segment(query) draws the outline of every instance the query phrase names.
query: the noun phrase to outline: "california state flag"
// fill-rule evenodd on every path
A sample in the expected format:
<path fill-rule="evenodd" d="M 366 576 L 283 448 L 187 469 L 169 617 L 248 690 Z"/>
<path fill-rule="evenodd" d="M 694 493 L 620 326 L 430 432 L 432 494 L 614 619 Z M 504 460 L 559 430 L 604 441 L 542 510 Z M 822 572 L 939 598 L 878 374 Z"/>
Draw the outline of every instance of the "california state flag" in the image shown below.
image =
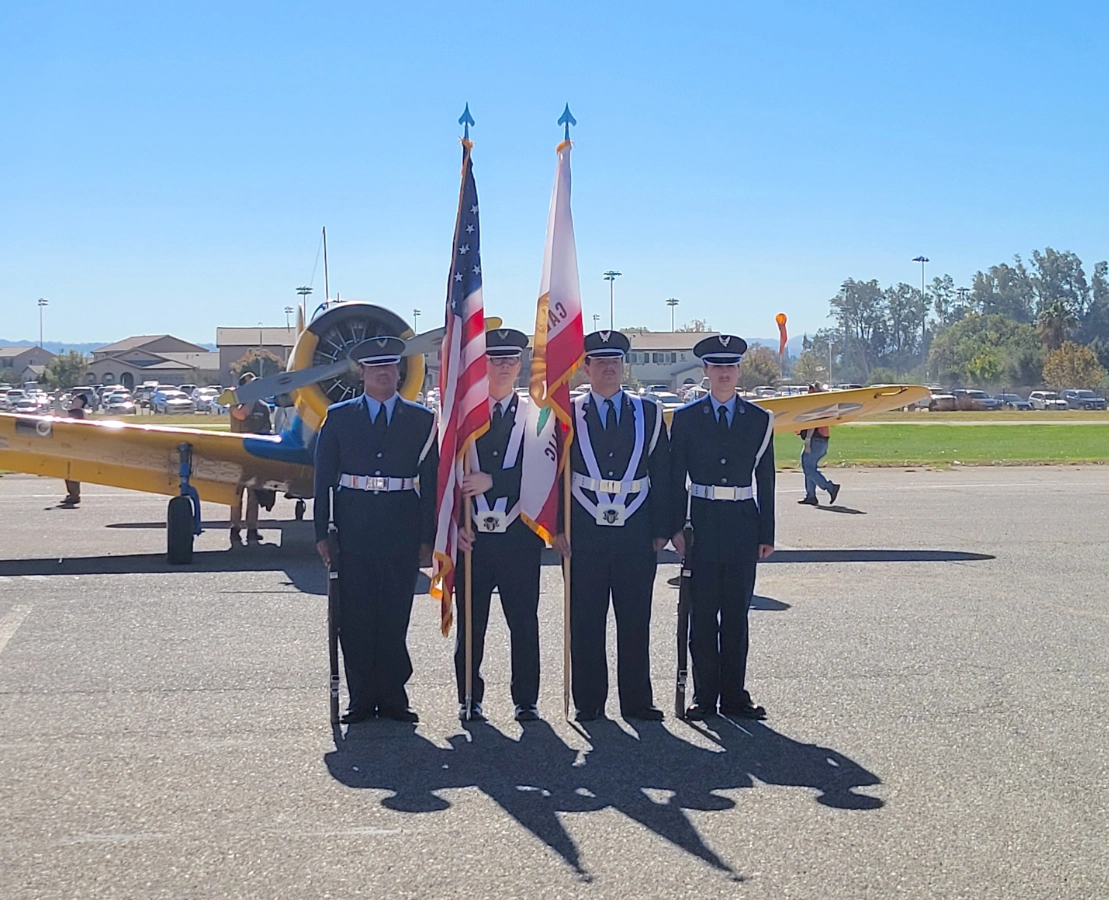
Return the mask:
<path fill-rule="evenodd" d="M 541 282 L 538 301 L 529 390 L 534 403 L 529 414 L 529 437 L 540 434 L 552 416 L 559 425 L 554 442 L 533 441 L 534 465 L 540 467 L 539 453 L 547 460 L 541 474 L 535 469 L 528 472 L 521 489 L 521 514 L 537 532 L 549 539 L 555 528 L 557 517 L 557 473 L 560 466 L 557 444 L 568 447 L 573 428 L 569 391 L 569 380 L 583 361 L 583 324 L 571 205 L 570 141 L 565 140 L 557 148 L 557 168 L 550 206 Z M 525 471 L 531 456 L 525 455 Z"/>

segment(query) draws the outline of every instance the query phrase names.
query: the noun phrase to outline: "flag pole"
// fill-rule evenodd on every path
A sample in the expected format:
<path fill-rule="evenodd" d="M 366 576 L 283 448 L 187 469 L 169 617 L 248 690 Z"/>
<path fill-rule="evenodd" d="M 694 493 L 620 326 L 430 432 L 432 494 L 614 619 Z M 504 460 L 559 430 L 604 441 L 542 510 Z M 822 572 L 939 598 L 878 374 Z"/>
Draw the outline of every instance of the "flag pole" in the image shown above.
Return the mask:
<path fill-rule="evenodd" d="M 569 721 L 571 686 L 571 557 L 567 556 L 563 558 L 564 592 L 563 603 L 563 685 L 564 717 Z M 569 451 L 569 445 L 566 449 L 567 455 L 563 471 L 564 523 L 564 535 L 569 547 L 571 531 L 571 505 Z"/>
<path fill-rule="evenodd" d="M 473 647 L 472 614 L 472 550 L 466 550 L 463 555 L 464 559 L 464 612 L 465 646 L 465 717 L 467 721 L 471 721 L 473 704 L 472 693 L 473 674 L 472 669 Z M 472 538 L 472 497 L 465 496 L 463 512 L 466 532 Z M 463 469 L 464 477 L 470 474 L 469 452 L 463 454 Z"/>

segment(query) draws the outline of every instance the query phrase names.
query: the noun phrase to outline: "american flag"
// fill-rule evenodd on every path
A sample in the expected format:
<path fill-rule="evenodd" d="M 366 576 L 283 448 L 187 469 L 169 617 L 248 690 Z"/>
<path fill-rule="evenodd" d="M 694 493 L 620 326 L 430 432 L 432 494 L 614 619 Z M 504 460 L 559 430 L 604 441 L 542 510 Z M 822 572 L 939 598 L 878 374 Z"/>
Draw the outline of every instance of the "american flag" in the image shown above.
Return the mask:
<path fill-rule="evenodd" d="M 453 561 L 457 546 L 459 511 L 462 507 L 461 484 L 464 457 L 469 444 L 488 429 L 490 418 L 485 356 L 485 337 L 480 250 L 479 208 L 471 158 L 472 142 L 463 139 L 462 179 L 447 293 L 446 330 L 441 350 L 440 391 L 441 405 L 439 427 L 440 454 L 437 489 L 438 505 L 431 594 L 441 601 L 441 633 L 448 635 L 452 621 L 451 601 L 454 576 Z"/>

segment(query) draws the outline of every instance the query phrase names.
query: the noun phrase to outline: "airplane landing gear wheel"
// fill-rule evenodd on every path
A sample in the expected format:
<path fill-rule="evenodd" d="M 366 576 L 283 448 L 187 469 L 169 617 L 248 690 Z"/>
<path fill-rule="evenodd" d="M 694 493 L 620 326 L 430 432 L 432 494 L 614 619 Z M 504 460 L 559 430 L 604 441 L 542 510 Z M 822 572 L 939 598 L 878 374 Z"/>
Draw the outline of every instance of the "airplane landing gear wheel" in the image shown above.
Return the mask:
<path fill-rule="evenodd" d="M 304 500 L 300 499 L 296 500 L 294 515 L 296 521 L 302 521 L 304 518 L 306 510 L 306 504 Z"/>
<path fill-rule="evenodd" d="M 170 565 L 186 565 L 191 563 L 193 558 L 194 518 L 192 502 L 188 496 L 177 496 L 169 500 L 167 518 L 167 560 Z"/>

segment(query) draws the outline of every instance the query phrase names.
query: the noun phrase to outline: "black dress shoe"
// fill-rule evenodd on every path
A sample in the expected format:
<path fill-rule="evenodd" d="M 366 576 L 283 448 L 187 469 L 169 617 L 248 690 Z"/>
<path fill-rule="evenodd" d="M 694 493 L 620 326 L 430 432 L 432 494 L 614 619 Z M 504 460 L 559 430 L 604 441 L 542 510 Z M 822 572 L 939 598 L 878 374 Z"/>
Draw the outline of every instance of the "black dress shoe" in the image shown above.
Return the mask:
<path fill-rule="evenodd" d="M 378 712 L 378 716 L 400 722 L 415 723 L 419 722 L 419 716 L 412 708 L 379 708 Z"/>
<path fill-rule="evenodd" d="M 603 710 L 577 710 L 575 717 L 576 722 L 586 722 L 593 721 L 604 718 Z"/>
<path fill-rule="evenodd" d="M 373 719 L 376 715 L 376 711 L 372 709 L 353 709 L 348 711 L 340 718 L 341 724 L 354 724 L 359 723 Z"/>
<path fill-rule="evenodd" d="M 735 717 L 756 720 L 763 720 L 767 718 L 766 710 L 763 707 L 752 704 L 748 703 L 740 705 L 730 705 L 721 707 L 721 714 L 728 717 Z"/>
<path fill-rule="evenodd" d="M 798 501 L 797 500 L 798 504 L 802 505 L 806 505 L 819 506 L 819 501 L 815 495 L 811 497 L 806 497 Z"/>
<path fill-rule="evenodd" d="M 695 704 L 687 709 L 684 718 L 688 721 L 702 721 L 717 714 L 716 708 L 698 704 Z"/>
<path fill-rule="evenodd" d="M 520 722 L 529 721 L 536 721 L 540 718 L 535 704 L 530 705 L 517 705 L 515 708 L 515 719 Z"/>
<path fill-rule="evenodd" d="M 648 707 L 646 708 L 630 711 L 622 714 L 625 720 L 660 721 L 664 720 L 664 713 L 656 707 Z"/>
<path fill-rule="evenodd" d="M 459 717 L 460 721 L 488 721 L 483 713 L 481 703 L 471 702 L 470 707 L 470 714 L 467 719 L 466 703 L 461 703 L 459 707 Z"/>
<path fill-rule="evenodd" d="M 829 497 L 829 503 L 834 504 L 838 496 L 841 487 L 839 484 L 831 483 L 831 485 L 828 489 Z"/>

